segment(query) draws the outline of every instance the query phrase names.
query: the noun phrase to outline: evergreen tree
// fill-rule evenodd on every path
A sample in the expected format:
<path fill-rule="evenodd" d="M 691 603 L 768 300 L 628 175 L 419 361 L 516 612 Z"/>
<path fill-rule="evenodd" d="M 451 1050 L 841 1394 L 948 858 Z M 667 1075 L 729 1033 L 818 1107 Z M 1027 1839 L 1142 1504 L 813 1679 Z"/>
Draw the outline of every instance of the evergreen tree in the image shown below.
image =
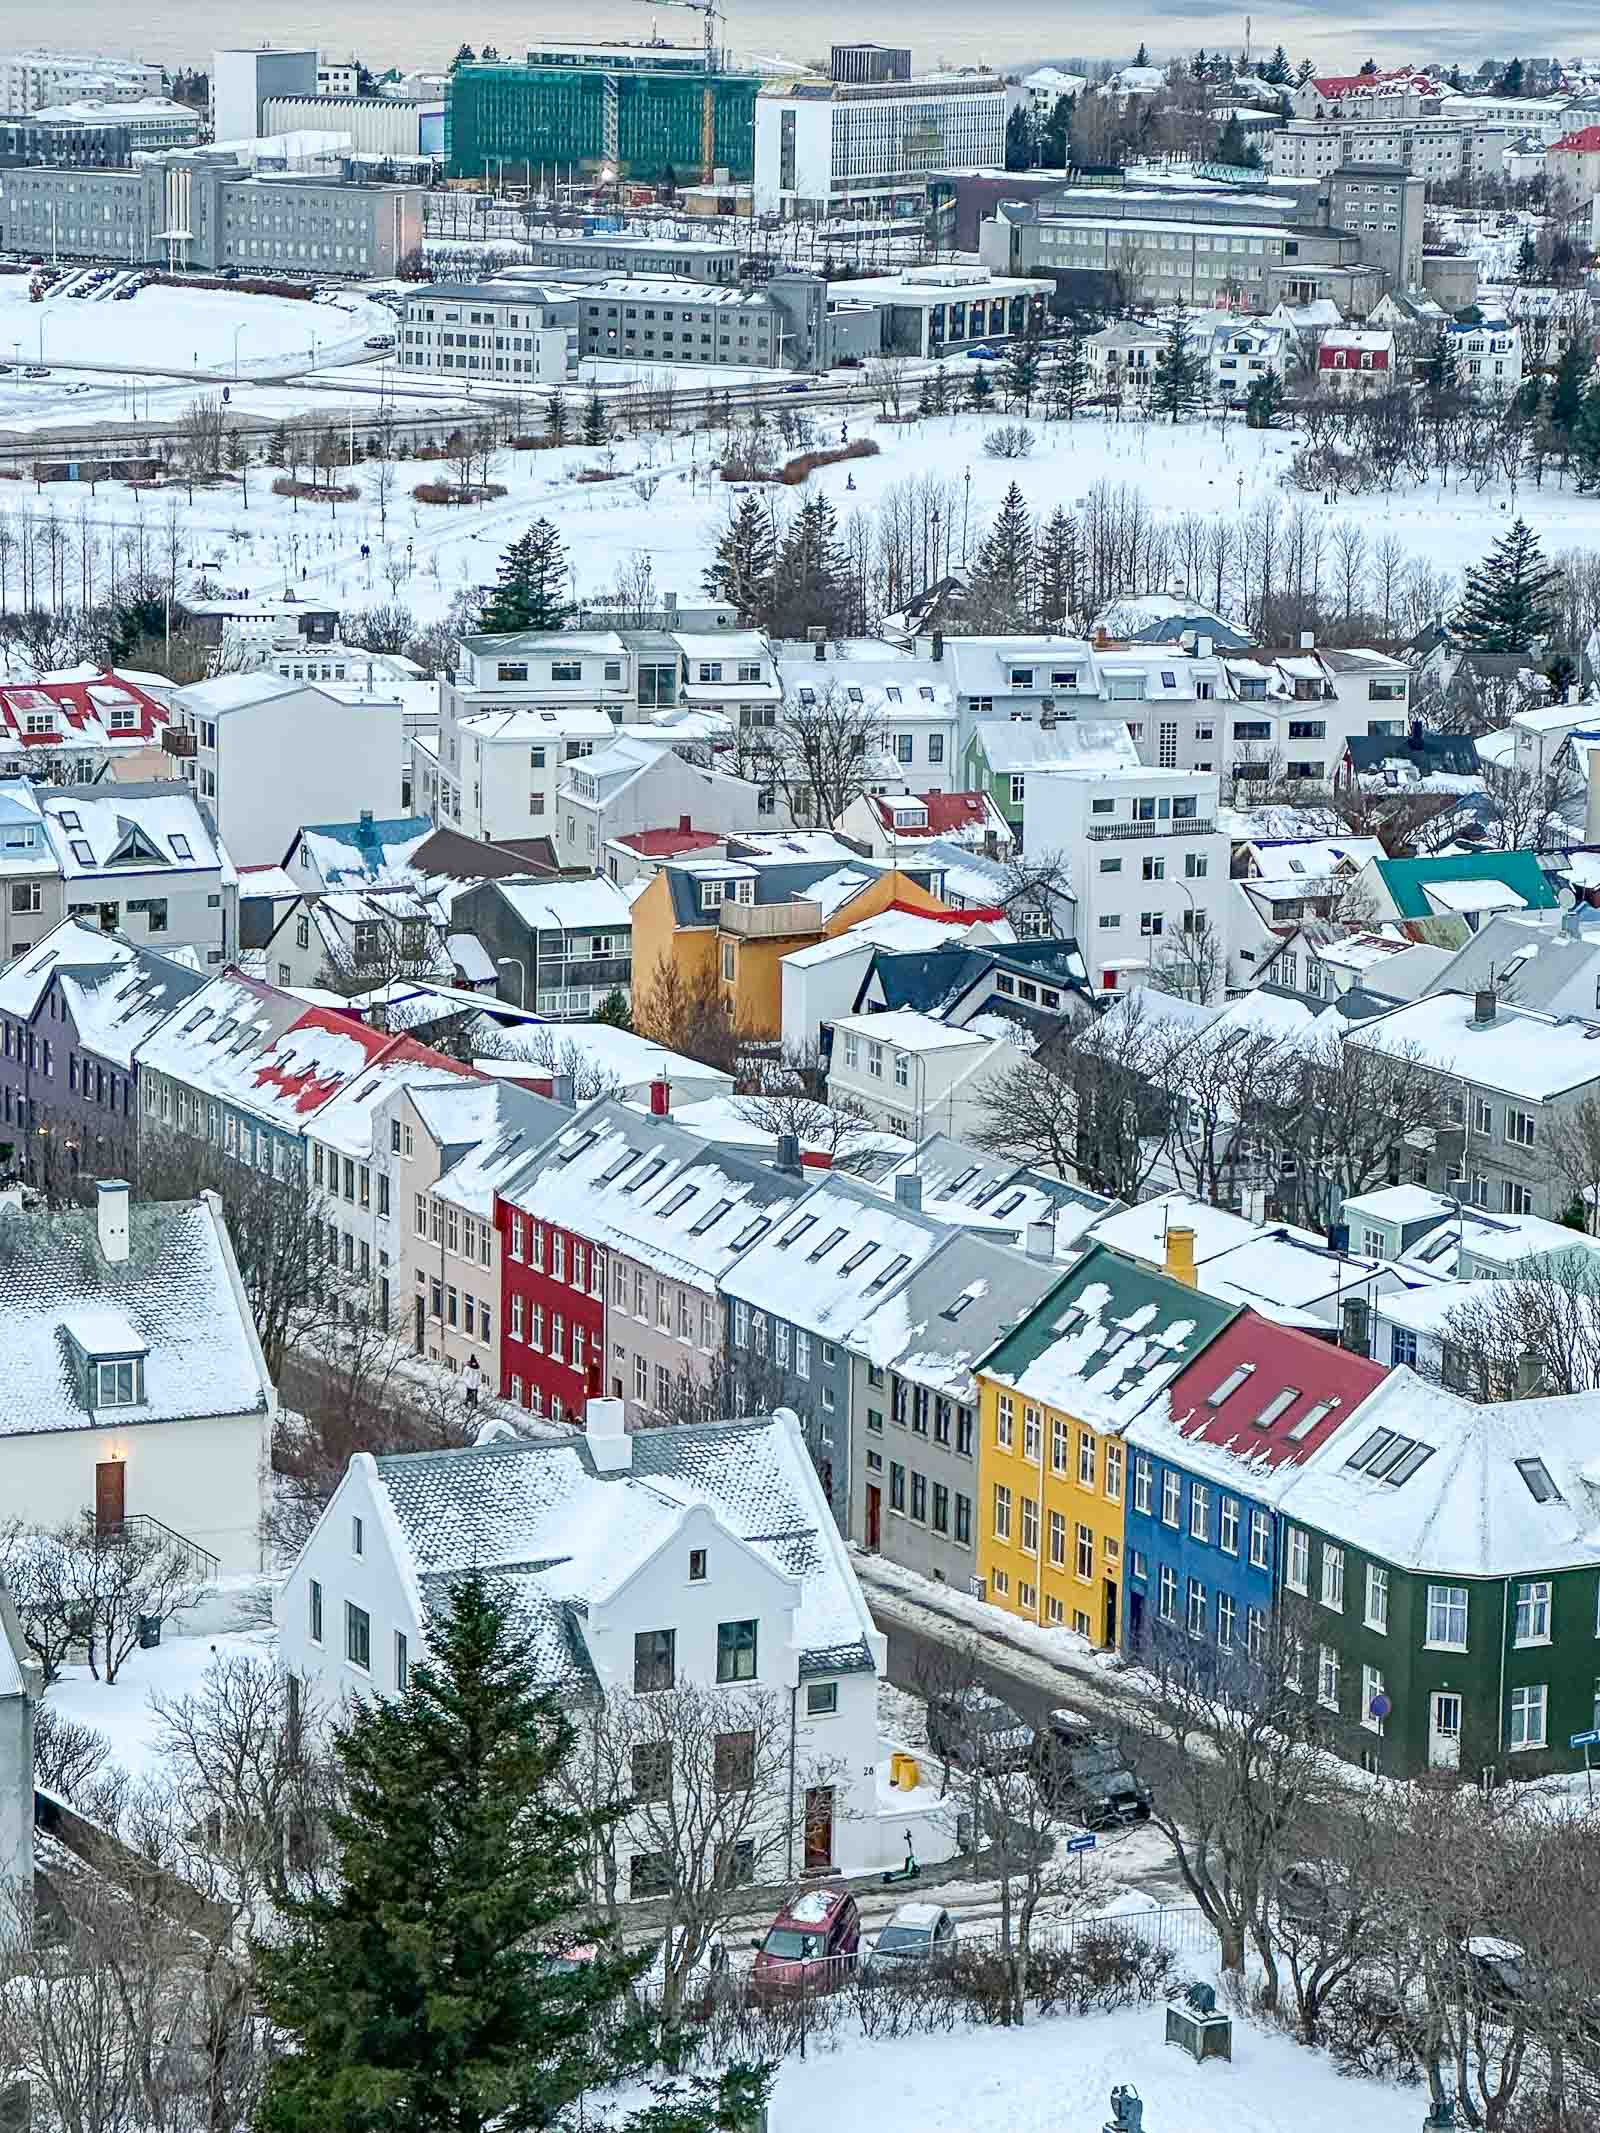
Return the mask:
<path fill-rule="evenodd" d="M 1577 487 L 1585 493 L 1593 493 L 1600 485 L 1600 387 L 1591 386 L 1583 398 L 1577 419 L 1571 430 L 1571 450 L 1577 465 Z"/>
<path fill-rule="evenodd" d="M 1196 345 L 1187 312 L 1180 307 L 1168 322 L 1166 342 L 1158 352 L 1152 389 L 1152 402 L 1157 411 L 1168 416 L 1175 423 L 1190 410 L 1202 393 L 1205 374 L 1205 355 Z"/>
<path fill-rule="evenodd" d="M 1033 530 L 1021 487 L 1014 480 L 1008 487 L 996 519 L 976 553 L 966 603 L 982 631 L 1001 633 L 1025 628 L 1032 616 Z"/>
<path fill-rule="evenodd" d="M 558 387 L 550 393 L 546 408 L 546 434 L 551 443 L 558 446 L 565 443 L 570 427 L 569 412 L 565 398 Z"/>
<path fill-rule="evenodd" d="M 1135 67 L 1143 68 L 1149 65 L 1148 51 L 1145 43 L 1141 40 L 1133 61 Z"/>
<path fill-rule="evenodd" d="M 1005 128 L 1004 151 L 1004 168 L 1008 171 L 1021 171 L 1031 168 L 1035 160 L 1033 135 L 1028 108 L 1019 104 L 1009 113 Z"/>
<path fill-rule="evenodd" d="M 987 370 L 980 364 L 975 364 L 967 378 L 968 401 L 972 411 L 983 411 L 992 396 L 993 384 Z"/>
<path fill-rule="evenodd" d="M 849 575 L 837 539 L 837 516 L 826 497 L 820 494 L 801 505 L 786 530 L 779 549 L 774 577 L 774 634 L 801 638 L 808 628 L 820 626 L 836 632 L 845 619 L 849 604 Z"/>
<path fill-rule="evenodd" d="M 1447 327 L 1441 325 L 1435 332 L 1425 355 L 1417 367 L 1417 376 L 1426 399 L 1434 409 L 1458 393 L 1460 386 L 1459 364 L 1453 336 Z"/>
<path fill-rule="evenodd" d="M 1010 406 L 1020 405 L 1025 416 L 1031 413 L 1033 396 L 1038 388 L 1042 361 L 1041 337 L 1035 322 L 1025 334 L 1009 344 L 1001 371 L 1002 389 Z"/>
<path fill-rule="evenodd" d="M 1209 59 L 1203 47 L 1196 51 L 1191 70 L 1195 81 L 1204 82 L 1209 78 Z"/>
<path fill-rule="evenodd" d="M 447 1610 L 429 1624 L 430 1658 L 415 1665 L 403 1696 L 357 1700 L 332 1738 L 346 1799 L 330 1823 L 338 1858 L 337 1892 L 281 1900 L 281 1932 L 256 1946 L 264 2011 L 296 2047 L 273 2065 L 257 2119 L 258 2133 L 388 2133 L 481 2133 L 491 2125 L 517 2133 L 548 2126 L 582 2091 L 611 2074 L 597 2019 L 642 1968 L 581 1915 L 585 1849 L 611 1812 L 568 1807 L 556 1779 L 576 1740 L 560 1696 L 538 1689 L 529 1640 L 511 1629 L 502 1602 L 476 1572 L 451 1582 Z M 594 1959 L 558 1969 L 550 1957 L 577 1943 L 597 1943 Z"/>
<path fill-rule="evenodd" d="M 566 553 L 556 528 L 542 517 L 503 552 L 496 588 L 487 596 L 477 626 L 489 634 L 559 629 L 571 613 L 571 605 L 566 593 L 568 579 Z"/>
<path fill-rule="evenodd" d="M 1260 151 L 1246 137 L 1237 112 L 1232 112 L 1222 130 L 1212 153 L 1212 161 L 1233 167 L 1260 169 L 1261 165 Z"/>
<path fill-rule="evenodd" d="M 592 392 L 585 406 L 581 435 L 583 444 L 587 447 L 598 447 L 606 442 L 608 434 L 607 410 L 598 390 Z"/>
<path fill-rule="evenodd" d="M 1269 429 L 1275 427 L 1283 404 L 1284 390 L 1281 377 L 1275 372 L 1269 371 L 1251 382 L 1246 397 L 1246 427 L 1258 429 Z"/>
<path fill-rule="evenodd" d="M 1275 48 L 1270 60 L 1261 70 L 1262 79 L 1275 86 L 1287 85 L 1293 77 L 1284 47 L 1279 43 Z"/>
<path fill-rule="evenodd" d="M 1039 532 L 1035 557 L 1036 603 L 1040 625 L 1051 628 L 1064 624 L 1070 627 L 1078 612 L 1084 561 L 1083 547 L 1077 521 L 1065 508 L 1058 505 Z"/>
<path fill-rule="evenodd" d="M 701 585 L 708 598 L 725 602 L 734 607 L 741 628 L 764 626 L 770 613 L 777 542 L 767 507 L 756 493 L 746 490 L 731 507 L 729 519 L 718 542 L 713 563 L 704 572 Z"/>
<path fill-rule="evenodd" d="M 1519 245 L 1515 271 L 1517 280 L 1525 285 L 1534 281 L 1538 274 L 1537 248 L 1531 234 L 1525 233 Z"/>
<path fill-rule="evenodd" d="M 1512 57 L 1498 85 L 1498 94 L 1507 97 L 1519 97 L 1523 94 L 1524 84 L 1524 67 L 1520 57 Z"/>
<path fill-rule="evenodd" d="M 613 988 L 605 996 L 598 1008 L 592 1010 L 591 1020 L 625 1031 L 631 1031 L 633 1027 L 630 1006 L 627 998 L 620 988 Z"/>
<path fill-rule="evenodd" d="M 1295 75 L 1296 86 L 1303 86 L 1306 81 L 1313 78 L 1315 72 L 1313 62 L 1308 58 L 1304 58 L 1296 70 Z"/>
<path fill-rule="evenodd" d="M 1069 92 L 1058 97 L 1046 122 L 1038 137 L 1037 149 L 1040 162 L 1047 168 L 1065 168 L 1069 165 L 1071 125 L 1076 106 L 1075 97 Z"/>
<path fill-rule="evenodd" d="M 1467 573 L 1461 601 L 1451 625 L 1459 641 L 1469 649 L 1491 652 L 1524 652 L 1554 631 L 1558 618 L 1552 599 L 1561 572 L 1545 563 L 1538 538 L 1520 517 L 1480 564 Z"/>
<path fill-rule="evenodd" d="M 1588 383 L 1592 359 L 1580 336 L 1574 335 L 1559 356 L 1551 387 L 1550 416 L 1552 427 L 1559 433 L 1570 436 L 1576 429 L 1589 388 Z"/>
<path fill-rule="evenodd" d="M 1058 345 L 1058 358 L 1047 379 L 1047 412 L 1050 418 L 1072 420 L 1086 395 L 1088 386 L 1088 370 L 1080 330 L 1073 323 Z"/>

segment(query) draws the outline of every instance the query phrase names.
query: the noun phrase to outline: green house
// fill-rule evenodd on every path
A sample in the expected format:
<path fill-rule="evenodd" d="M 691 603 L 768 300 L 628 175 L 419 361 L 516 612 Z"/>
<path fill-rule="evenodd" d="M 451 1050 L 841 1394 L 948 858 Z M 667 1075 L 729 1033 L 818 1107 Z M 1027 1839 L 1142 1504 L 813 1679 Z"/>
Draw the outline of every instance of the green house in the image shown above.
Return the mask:
<path fill-rule="evenodd" d="M 1401 1369 L 1285 1483 L 1280 1496 L 1279 1594 L 1302 1640 L 1305 1690 L 1342 1714 L 1368 1768 L 1404 1777 L 1428 1769 L 1459 1769 L 1464 1778 L 1503 1780 L 1583 1767 L 1584 1751 L 1569 1744 L 1600 1719 L 1600 1394 L 1477 1405 Z"/>
<path fill-rule="evenodd" d="M 1487 851 L 1403 859 L 1369 859 L 1359 878 L 1380 919 L 1413 920 L 1465 916 L 1471 924 L 1483 913 L 1499 910 L 1542 910 L 1555 908 L 1556 898 L 1551 882 L 1532 851 Z"/>
<path fill-rule="evenodd" d="M 1027 771 L 1105 768 L 1138 769 L 1138 752 L 1125 723 L 1096 700 L 1083 705 L 1084 716 L 1053 714 L 1047 724 L 1042 713 L 1037 717 L 977 717 L 961 756 L 964 790 L 988 792 L 1021 843 L 1025 841 L 1026 775 Z"/>

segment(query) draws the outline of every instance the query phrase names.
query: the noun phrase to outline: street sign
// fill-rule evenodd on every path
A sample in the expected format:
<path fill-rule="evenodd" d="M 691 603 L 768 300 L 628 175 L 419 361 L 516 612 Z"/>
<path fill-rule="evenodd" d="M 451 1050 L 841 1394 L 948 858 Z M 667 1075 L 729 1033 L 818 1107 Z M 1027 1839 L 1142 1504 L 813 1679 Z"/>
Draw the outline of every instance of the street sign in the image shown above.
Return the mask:
<path fill-rule="evenodd" d="M 1380 1723 L 1390 1715 L 1392 1704 L 1386 1694 L 1380 1691 L 1373 1696 L 1369 1704 L 1369 1715 Z"/>
<path fill-rule="evenodd" d="M 1097 1839 L 1093 1833 L 1085 1832 L 1071 1837 L 1066 1842 L 1065 1849 L 1068 1854 L 1077 1854 L 1086 1853 L 1096 1848 Z"/>
<path fill-rule="evenodd" d="M 1570 1749 L 1586 1748 L 1600 1745 L 1600 1730 L 1590 1730 L 1576 1733 L 1570 1736 L 1569 1745 Z"/>

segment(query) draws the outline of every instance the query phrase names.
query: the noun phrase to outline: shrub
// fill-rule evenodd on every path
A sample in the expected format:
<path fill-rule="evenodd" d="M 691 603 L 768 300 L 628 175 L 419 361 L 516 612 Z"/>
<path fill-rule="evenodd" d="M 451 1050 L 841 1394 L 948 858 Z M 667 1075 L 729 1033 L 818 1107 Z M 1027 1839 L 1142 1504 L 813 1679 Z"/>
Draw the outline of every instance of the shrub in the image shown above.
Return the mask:
<path fill-rule="evenodd" d="M 983 440 L 986 455 L 1002 459 L 1021 459 L 1031 456 L 1035 440 L 1034 434 L 1025 423 L 1005 423 L 990 429 Z"/>
<path fill-rule="evenodd" d="M 826 465 L 878 455 L 881 448 L 874 439 L 862 439 L 837 448 L 806 452 L 790 459 L 779 471 L 777 479 L 785 485 L 797 485 L 805 481 L 811 472 Z"/>
<path fill-rule="evenodd" d="M 459 505 L 484 502 L 503 497 L 508 493 L 506 486 L 492 483 L 486 484 L 458 485 L 445 480 L 417 484 L 412 491 L 413 499 L 420 503 L 439 505 Z"/>
<path fill-rule="evenodd" d="M 280 496 L 295 497 L 318 502 L 352 502 L 359 499 L 361 489 L 355 484 L 330 484 L 316 485 L 284 475 L 275 478 L 272 484 L 273 493 Z"/>

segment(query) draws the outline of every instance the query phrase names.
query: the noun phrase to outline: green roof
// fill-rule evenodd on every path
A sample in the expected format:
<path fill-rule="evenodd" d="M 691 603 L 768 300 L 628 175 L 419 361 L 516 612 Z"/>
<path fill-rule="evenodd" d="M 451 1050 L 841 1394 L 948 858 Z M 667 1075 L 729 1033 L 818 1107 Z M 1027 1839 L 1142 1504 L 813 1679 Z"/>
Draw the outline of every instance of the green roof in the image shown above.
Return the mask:
<path fill-rule="evenodd" d="M 1487 851 L 1480 853 L 1403 860 L 1387 859 L 1373 862 L 1402 919 L 1423 919 L 1434 915 L 1423 892 L 1430 884 L 1469 881 L 1496 881 L 1518 893 L 1530 909 L 1554 909 L 1557 903 L 1548 879 L 1533 853 L 1521 851 Z"/>
<path fill-rule="evenodd" d="M 1100 1428 L 1119 1429 L 1128 1423 L 1239 1314 L 1237 1309 L 1101 1245 L 1095 1248 L 994 1351 L 982 1370 L 1019 1393 Z"/>

